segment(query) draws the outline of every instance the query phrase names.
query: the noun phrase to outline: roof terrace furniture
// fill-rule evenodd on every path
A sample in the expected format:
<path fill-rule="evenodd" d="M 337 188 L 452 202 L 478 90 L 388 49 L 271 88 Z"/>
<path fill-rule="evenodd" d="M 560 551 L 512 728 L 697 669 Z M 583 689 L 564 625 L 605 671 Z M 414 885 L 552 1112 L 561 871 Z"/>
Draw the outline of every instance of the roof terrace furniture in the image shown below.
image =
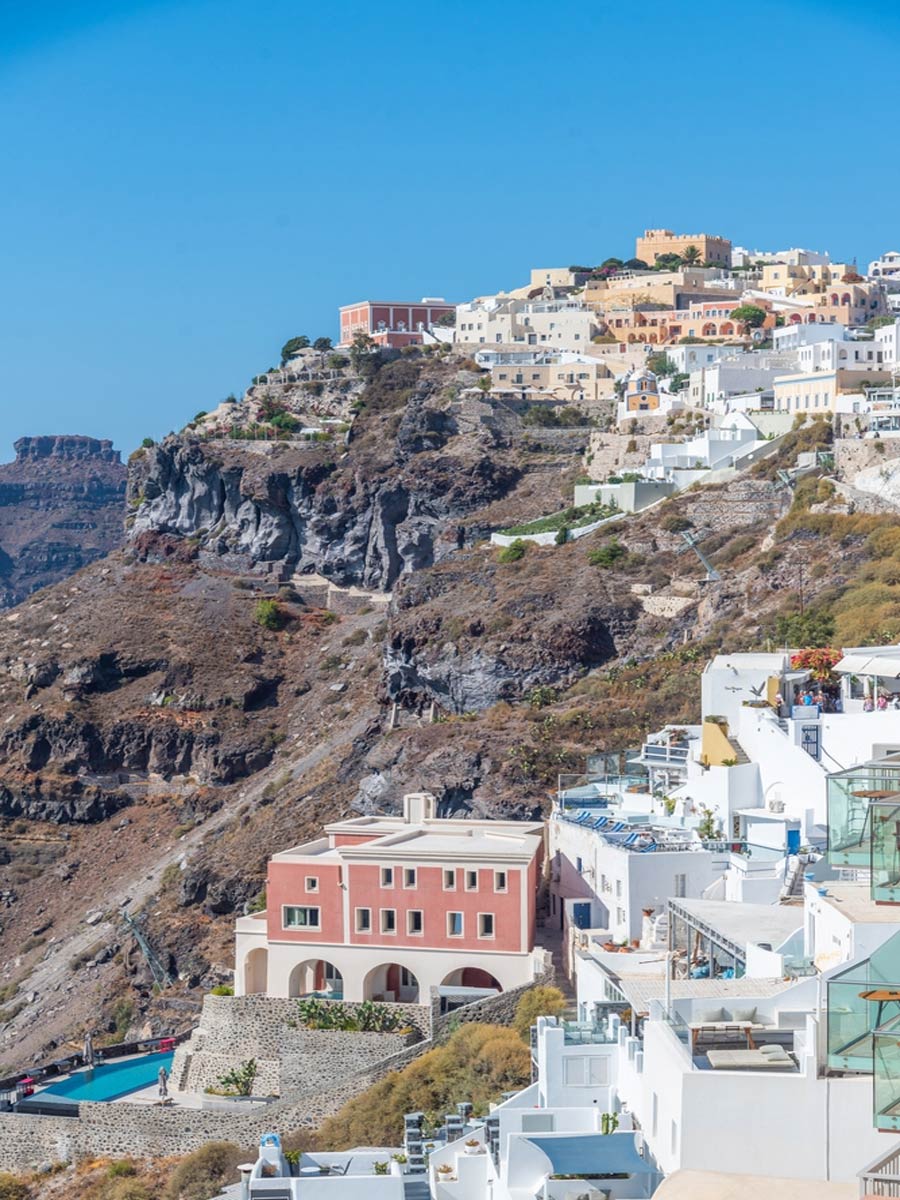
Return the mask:
<path fill-rule="evenodd" d="M 756 1049 L 754 1034 L 764 1033 L 774 1028 L 774 1023 L 759 1016 L 755 1007 L 742 1008 L 737 1006 L 730 1012 L 722 1008 L 710 1010 L 700 1016 L 698 1020 L 689 1022 L 688 1026 L 691 1031 L 692 1050 L 696 1051 L 698 1041 L 705 1035 L 715 1036 L 717 1040 L 742 1036 L 745 1040 L 748 1049 Z"/>
<path fill-rule="evenodd" d="M 827 1065 L 833 1070 L 873 1072 L 873 1034 L 881 1025 L 886 1004 L 892 1002 L 895 995 L 900 997 L 900 933 L 895 933 L 866 960 L 855 964 L 827 979 Z"/>
<path fill-rule="evenodd" d="M 797 1065 L 794 1059 L 783 1047 L 774 1045 L 751 1050 L 709 1050 L 706 1056 L 712 1070 L 779 1070 L 794 1069 Z"/>

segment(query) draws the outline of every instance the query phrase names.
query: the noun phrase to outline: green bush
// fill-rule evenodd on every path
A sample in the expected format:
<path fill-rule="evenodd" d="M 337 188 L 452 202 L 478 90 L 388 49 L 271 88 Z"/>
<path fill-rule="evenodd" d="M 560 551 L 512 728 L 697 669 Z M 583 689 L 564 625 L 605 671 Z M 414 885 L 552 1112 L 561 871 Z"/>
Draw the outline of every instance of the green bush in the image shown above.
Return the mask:
<path fill-rule="evenodd" d="M 565 545 L 569 539 L 569 526 L 563 523 L 558 530 L 555 536 L 555 545 Z"/>
<path fill-rule="evenodd" d="M 258 1070 L 256 1060 L 250 1059 L 229 1071 L 219 1078 L 218 1082 L 221 1088 L 228 1094 L 245 1097 L 252 1095 L 252 1091 Z"/>
<path fill-rule="evenodd" d="M 147 1185 L 138 1178 L 123 1177 L 110 1182 L 103 1190 L 102 1200 L 150 1200 L 151 1193 Z"/>
<path fill-rule="evenodd" d="M 284 624 L 284 614 L 275 600 L 267 599 L 260 599 L 254 609 L 254 621 L 263 628 L 272 631 L 280 630 Z"/>
<path fill-rule="evenodd" d="M 608 567 L 612 566 L 627 555 L 627 549 L 614 537 L 604 546 L 590 551 L 587 556 L 588 563 L 592 566 Z"/>
<path fill-rule="evenodd" d="M 234 996 L 234 986 L 221 984 L 223 985 L 217 985 L 212 988 L 210 994 L 217 996 Z"/>
<path fill-rule="evenodd" d="M 153 448 L 155 445 L 155 440 L 149 437 L 145 437 L 141 443 L 141 447 L 145 449 Z"/>
<path fill-rule="evenodd" d="M 507 546 L 503 547 L 498 556 L 498 562 L 505 564 L 516 562 L 523 558 L 526 554 L 527 544 L 518 538 Z"/>
<path fill-rule="evenodd" d="M 109 1178 L 129 1177 L 133 1176 L 137 1173 L 135 1164 L 131 1160 L 125 1159 L 111 1161 L 107 1170 Z"/>
<path fill-rule="evenodd" d="M 236 1181 L 237 1167 L 246 1156 L 241 1149 L 229 1142 L 211 1142 L 185 1157 L 173 1170 L 163 1194 L 163 1200 L 204 1200 L 217 1195 L 224 1185 Z"/>
<path fill-rule="evenodd" d="M 664 518 L 660 523 L 660 528 L 665 531 L 675 533 L 686 531 L 693 527 L 693 522 L 689 519 L 685 517 L 677 515 L 672 515 Z"/>

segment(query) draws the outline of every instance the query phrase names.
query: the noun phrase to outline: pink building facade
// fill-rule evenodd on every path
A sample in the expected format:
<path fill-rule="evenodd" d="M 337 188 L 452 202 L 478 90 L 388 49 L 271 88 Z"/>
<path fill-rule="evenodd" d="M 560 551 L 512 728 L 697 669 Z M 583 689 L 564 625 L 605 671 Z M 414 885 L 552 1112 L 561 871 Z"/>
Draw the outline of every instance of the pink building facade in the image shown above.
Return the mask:
<path fill-rule="evenodd" d="M 267 912 L 239 918 L 236 928 L 235 990 L 238 995 L 259 992 L 278 997 L 314 995 L 336 999 L 429 1002 L 432 988 L 505 990 L 530 982 L 538 971 L 534 949 L 535 904 L 543 855 L 543 823 L 535 822 L 449 820 L 434 818 L 434 798 L 425 792 L 405 797 L 403 817 L 361 817 L 326 826 L 324 837 L 274 856 L 268 867 Z"/>
<path fill-rule="evenodd" d="M 424 332 L 441 317 L 455 313 L 455 306 L 440 299 L 425 298 L 420 302 L 381 302 L 365 301 L 340 307 L 339 311 L 340 321 L 340 345 L 346 347 L 351 345 L 356 334 L 362 332 L 371 337 L 376 344 L 398 348 L 411 344 L 423 343 Z"/>

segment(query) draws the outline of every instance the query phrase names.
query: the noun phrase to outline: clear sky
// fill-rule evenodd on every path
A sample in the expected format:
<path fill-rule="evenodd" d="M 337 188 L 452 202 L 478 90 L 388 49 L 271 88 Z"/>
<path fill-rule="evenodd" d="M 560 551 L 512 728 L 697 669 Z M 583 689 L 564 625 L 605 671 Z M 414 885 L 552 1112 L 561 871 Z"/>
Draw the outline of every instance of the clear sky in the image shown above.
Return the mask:
<path fill-rule="evenodd" d="M 758 249 L 802 245 L 865 261 L 900 244 L 897 59 L 900 7 L 894 0 L 759 0 L 751 5 L 660 0 L 453 0 L 445 4 L 230 0 L 0 0 L 0 246 L 0 459 L 21 434 L 80 433 L 112 437 L 123 451 L 177 428 L 275 362 L 282 341 L 298 333 L 335 335 L 338 304 L 364 298 L 405 299 L 437 294 L 456 300 L 524 282 L 529 268 L 633 254 L 633 236 L 646 226 L 719 233 Z"/>

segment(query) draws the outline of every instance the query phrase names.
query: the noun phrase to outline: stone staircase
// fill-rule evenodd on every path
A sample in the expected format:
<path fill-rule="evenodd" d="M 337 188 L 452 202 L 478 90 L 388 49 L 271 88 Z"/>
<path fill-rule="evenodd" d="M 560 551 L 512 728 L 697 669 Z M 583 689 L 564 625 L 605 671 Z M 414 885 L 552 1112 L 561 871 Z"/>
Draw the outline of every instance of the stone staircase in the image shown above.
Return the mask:
<path fill-rule="evenodd" d="M 734 751 L 734 757 L 739 765 L 749 763 L 751 760 L 737 739 L 733 736 L 729 736 L 728 741 Z"/>

